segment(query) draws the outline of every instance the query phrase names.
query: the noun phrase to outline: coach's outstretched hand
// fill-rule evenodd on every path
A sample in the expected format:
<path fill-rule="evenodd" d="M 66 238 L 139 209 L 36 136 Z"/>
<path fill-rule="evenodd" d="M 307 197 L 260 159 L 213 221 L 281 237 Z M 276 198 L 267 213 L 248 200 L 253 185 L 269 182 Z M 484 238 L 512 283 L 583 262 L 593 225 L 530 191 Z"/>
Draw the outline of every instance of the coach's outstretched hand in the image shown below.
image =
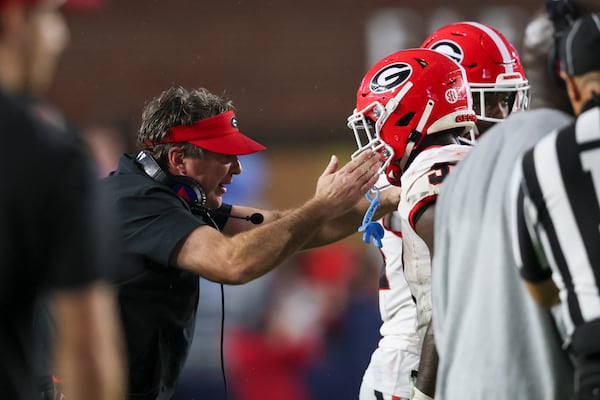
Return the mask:
<path fill-rule="evenodd" d="M 337 156 L 333 155 L 328 165 L 318 180 L 314 198 L 322 203 L 328 208 L 331 213 L 330 217 L 334 218 L 347 212 L 355 206 L 369 189 L 375 184 L 378 178 L 378 170 L 380 166 L 379 158 L 375 152 L 369 151 L 365 151 L 338 170 L 338 166 L 339 162 Z"/>

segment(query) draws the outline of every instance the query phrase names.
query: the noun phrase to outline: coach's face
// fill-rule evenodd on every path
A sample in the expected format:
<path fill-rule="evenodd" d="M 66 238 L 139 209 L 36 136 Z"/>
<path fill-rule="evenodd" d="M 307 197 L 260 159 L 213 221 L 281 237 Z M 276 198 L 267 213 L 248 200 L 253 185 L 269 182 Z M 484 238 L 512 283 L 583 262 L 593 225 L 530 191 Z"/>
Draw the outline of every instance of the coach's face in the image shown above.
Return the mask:
<path fill-rule="evenodd" d="M 233 176 L 242 173 L 242 168 L 238 156 L 221 154 L 203 150 L 203 157 L 200 158 L 191 156 L 182 155 L 179 171 L 181 174 L 192 178 L 201 185 L 206 194 L 207 202 L 206 206 L 211 209 L 220 207 L 222 203 L 222 197 L 227 191 L 226 185 L 232 184 Z"/>

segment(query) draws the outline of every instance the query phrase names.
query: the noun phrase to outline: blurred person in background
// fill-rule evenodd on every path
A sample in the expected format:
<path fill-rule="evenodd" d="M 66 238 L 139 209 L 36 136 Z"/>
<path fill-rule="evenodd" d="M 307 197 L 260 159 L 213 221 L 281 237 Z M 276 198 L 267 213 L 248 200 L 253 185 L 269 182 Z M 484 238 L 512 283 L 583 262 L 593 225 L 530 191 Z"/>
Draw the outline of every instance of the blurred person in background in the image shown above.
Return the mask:
<path fill-rule="evenodd" d="M 0 0 L 0 131 L 8 151 L 2 158 L 2 168 L 8 172 L 21 165 L 19 173 L 9 174 L 0 196 L 0 241 L 1 289 L 0 304 L 5 320 L 0 331 L 2 374 L 0 378 L 0 390 L 4 398 L 17 399 L 52 398 L 55 394 L 52 382 L 39 383 L 39 375 L 50 376 L 50 370 L 60 376 L 62 393 L 70 399 L 119 399 L 125 395 L 123 347 L 116 311 L 114 293 L 107 283 L 112 265 L 111 260 L 101 255 L 107 249 L 105 236 L 113 236 L 98 205 L 99 199 L 93 168 L 79 141 L 59 113 L 41 99 L 52 79 L 55 65 L 68 39 L 68 29 L 58 8 L 61 2 L 40 0 Z M 20 162 L 23 151 L 27 154 L 27 163 Z"/>
<path fill-rule="evenodd" d="M 370 294 L 377 281 L 376 270 L 354 247 L 344 241 L 297 254 L 287 262 L 287 266 L 274 271 L 265 300 L 259 309 L 260 315 L 256 318 L 236 324 L 228 333 L 228 359 L 232 380 L 232 388 L 237 400 L 279 399 L 312 400 L 355 397 L 358 390 L 359 378 L 364 369 L 378 334 L 376 299 Z"/>
<path fill-rule="evenodd" d="M 574 20 L 580 16 L 600 11 L 600 3 L 596 0 L 545 0 L 544 2 L 540 1 L 540 8 L 526 25 L 521 45 L 521 53 L 523 66 L 527 74 L 531 87 L 531 96 L 530 109 L 549 108 L 561 111 L 568 114 L 573 114 L 571 104 L 562 79 L 560 77 L 560 61 L 558 56 L 557 43 Z"/>
<path fill-rule="evenodd" d="M 328 312 L 323 304 L 324 294 L 306 273 L 304 266 L 300 261 L 304 254 L 295 256 L 286 262 L 286 266 L 275 271 L 271 279 L 264 304 L 260 309 L 260 314 L 251 320 L 238 323 L 228 333 L 228 363 L 231 374 L 234 398 L 240 400 L 274 400 L 284 398 L 292 400 L 311 400 L 305 374 L 323 353 L 323 336 L 327 322 L 325 316 Z"/>
<path fill-rule="evenodd" d="M 320 298 L 324 305 L 322 333 L 323 343 L 318 357 L 308 370 L 307 379 L 311 399 L 322 400 L 336 398 L 355 399 L 360 390 L 361 378 L 369 362 L 370 357 L 380 337 L 379 328 L 381 322 L 378 310 L 377 286 L 379 273 L 378 254 L 374 254 L 370 247 L 364 248 L 353 246 L 348 242 L 341 242 L 326 247 L 317 249 L 306 254 L 300 254 L 304 266 L 305 273 L 322 294 Z"/>
<path fill-rule="evenodd" d="M 135 139 L 136 135 L 130 123 L 125 119 L 108 122 L 92 124 L 81 128 L 80 133 L 91 152 L 99 177 L 104 177 L 116 169 L 119 157 L 124 153 L 134 152 L 136 149 Z"/>
<path fill-rule="evenodd" d="M 544 137 L 520 159 L 514 176 L 513 199 L 513 220 L 516 224 L 513 237 L 513 248 L 516 264 L 529 292 L 538 303 L 549 308 L 559 304 L 566 331 L 565 348 L 576 362 L 575 381 L 575 399 L 600 399 L 600 299 L 597 291 L 600 281 L 600 250 L 597 245 L 599 240 L 600 211 L 597 176 L 600 172 L 600 27 L 600 12 L 576 19 L 559 42 L 560 76 L 564 81 L 576 118 L 573 123 Z"/>

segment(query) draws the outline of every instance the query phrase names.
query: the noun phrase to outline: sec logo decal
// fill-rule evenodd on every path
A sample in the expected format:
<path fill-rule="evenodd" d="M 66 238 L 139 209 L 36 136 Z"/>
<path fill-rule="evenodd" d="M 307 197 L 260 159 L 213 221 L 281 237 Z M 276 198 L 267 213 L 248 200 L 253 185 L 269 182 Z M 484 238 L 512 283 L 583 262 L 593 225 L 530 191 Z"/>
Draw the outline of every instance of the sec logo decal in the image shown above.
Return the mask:
<path fill-rule="evenodd" d="M 459 95 L 456 89 L 453 88 L 446 90 L 445 95 L 446 101 L 451 104 L 455 104 L 459 99 Z"/>

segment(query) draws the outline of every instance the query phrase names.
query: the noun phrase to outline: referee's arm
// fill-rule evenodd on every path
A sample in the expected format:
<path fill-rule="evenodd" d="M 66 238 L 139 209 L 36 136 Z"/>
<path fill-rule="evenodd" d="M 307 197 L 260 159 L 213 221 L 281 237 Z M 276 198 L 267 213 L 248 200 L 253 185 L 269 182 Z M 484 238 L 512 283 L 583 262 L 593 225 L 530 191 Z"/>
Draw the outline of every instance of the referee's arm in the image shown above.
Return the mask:
<path fill-rule="evenodd" d="M 534 203 L 528 195 L 525 183 L 521 178 L 522 174 L 519 170 L 515 173 L 514 190 L 511 217 L 513 225 L 512 246 L 516 265 L 528 291 L 536 302 L 543 307 L 550 308 L 560 302 L 559 291 L 552 278 L 552 272 L 545 256 L 539 236 L 540 226 L 537 221 L 538 211 Z"/>
<path fill-rule="evenodd" d="M 546 308 L 550 308 L 560 302 L 558 289 L 551 278 L 541 282 L 532 282 L 525 280 L 525 284 L 529 292 L 535 301 L 541 306 Z"/>

